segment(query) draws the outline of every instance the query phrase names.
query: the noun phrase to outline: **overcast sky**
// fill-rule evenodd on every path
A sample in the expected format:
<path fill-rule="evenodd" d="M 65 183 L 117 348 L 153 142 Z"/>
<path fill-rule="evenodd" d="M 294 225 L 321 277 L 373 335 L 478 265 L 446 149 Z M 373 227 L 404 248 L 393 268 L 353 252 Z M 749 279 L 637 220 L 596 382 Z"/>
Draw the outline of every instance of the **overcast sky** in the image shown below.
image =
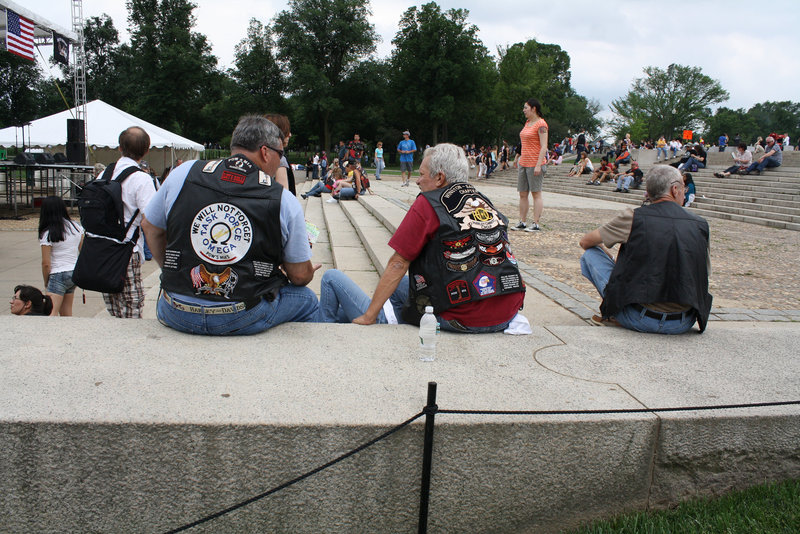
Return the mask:
<path fill-rule="evenodd" d="M 496 55 L 497 48 L 534 38 L 541 42 L 557 44 L 567 51 L 571 59 L 572 85 L 579 94 L 597 100 L 606 110 L 612 100 L 625 95 L 634 79 L 643 75 L 642 69 L 649 65 L 665 68 L 672 63 L 701 67 L 704 73 L 716 80 L 730 93 L 730 100 L 722 105 L 732 108 L 748 108 L 758 102 L 787 100 L 800 101 L 800 40 L 798 34 L 800 3 L 796 0 L 764 3 L 735 0 L 705 2 L 674 0 L 667 2 L 603 0 L 544 3 L 519 0 L 481 1 L 439 1 L 443 10 L 456 7 L 469 9 L 469 22 L 479 27 L 479 37 L 492 54 Z M 199 7 L 194 11 L 197 21 L 195 30 L 206 35 L 221 66 L 231 66 L 235 44 L 244 38 L 249 19 L 254 17 L 266 23 L 287 6 L 285 0 L 194 0 Z M 401 14 L 409 7 L 422 4 L 403 0 L 372 0 L 372 20 L 382 40 L 377 49 L 378 57 L 389 57 Z M 127 41 L 127 11 L 122 0 L 83 0 L 83 16 L 88 17 L 107 13 Z M 67 29 L 71 28 L 71 2 L 67 0 L 28 0 L 23 3 L 26 8 Z M 534 95 L 545 101 L 548 95 Z"/>

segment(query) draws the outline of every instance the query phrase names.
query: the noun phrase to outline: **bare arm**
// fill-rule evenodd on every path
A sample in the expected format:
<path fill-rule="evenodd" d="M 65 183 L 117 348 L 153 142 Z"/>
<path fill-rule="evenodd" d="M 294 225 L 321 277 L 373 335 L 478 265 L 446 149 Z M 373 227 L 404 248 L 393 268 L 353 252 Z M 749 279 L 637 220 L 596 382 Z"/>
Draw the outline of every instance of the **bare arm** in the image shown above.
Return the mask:
<path fill-rule="evenodd" d="M 282 185 L 284 189 L 289 189 L 288 184 L 288 175 L 287 171 L 285 167 L 278 167 L 277 172 L 276 170 L 275 180 Z"/>
<path fill-rule="evenodd" d="M 42 245 L 41 248 L 42 260 L 41 265 L 42 269 L 42 273 L 45 287 L 47 286 L 50 272 L 51 270 L 51 259 L 52 247 L 47 245 Z"/>
<path fill-rule="evenodd" d="M 153 225 L 147 219 L 143 217 L 141 226 L 144 232 L 147 243 L 152 253 L 153 257 L 161 268 L 164 267 L 166 243 L 166 230 Z"/>
<path fill-rule="evenodd" d="M 313 265 L 310 260 L 300 263 L 284 263 L 282 266 L 284 271 L 292 284 L 298 286 L 305 286 L 313 279 L 314 273 L 322 266 L 320 264 Z"/>
<path fill-rule="evenodd" d="M 364 314 L 352 320 L 352 322 L 358 324 L 367 325 L 374 324 L 384 304 L 389 298 L 398 286 L 410 266 L 410 262 L 395 252 L 389 260 L 383 274 L 380 279 L 367 310 Z"/>
<path fill-rule="evenodd" d="M 596 229 L 592 231 L 585 234 L 581 239 L 579 245 L 585 250 L 602 244 L 603 242 L 599 229 Z"/>
<path fill-rule="evenodd" d="M 538 131 L 540 146 L 539 156 L 534 169 L 534 175 L 541 173 L 541 167 L 544 162 L 545 157 L 546 149 L 548 145 L 548 130 L 545 126 L 541 126 Z"/>

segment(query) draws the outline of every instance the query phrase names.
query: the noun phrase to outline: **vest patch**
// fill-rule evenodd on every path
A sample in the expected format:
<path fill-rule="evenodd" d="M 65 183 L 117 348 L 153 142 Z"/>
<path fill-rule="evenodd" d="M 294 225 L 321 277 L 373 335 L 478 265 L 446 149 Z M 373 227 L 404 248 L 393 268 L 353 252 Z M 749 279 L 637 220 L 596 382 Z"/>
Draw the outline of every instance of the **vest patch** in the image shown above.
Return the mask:
<path fill-rule="evenodd" d="M 493 256 L 489 256 L 481 255 L 481 262 L 486 265 L 491 266 L 499 265 L 505 261 L 506 257 L 502 255 Z"/>
<path fill-rule="evenodd" d="M 462 260 L 467 258 L 471 256 L 476 252 L 476 248 L 474 246 L 465 250 L 458 252 L 448 250 L 443 252 L 444 259 L 455 260 Z"/>
<path fill-rule="evenodd" d="M 484 199 L 477 197 L 472 197 L 467 199 L 460 211 L 452 214 L 459 222 L 461 230 L 467 230 L 471 229 L 482 230 L 491 230 L 503 224 L 496 210 L 487 203 Z"/>
<path fill-rule="evenodd" d="M 228 171 L 223 171 L 220 180 L 240 185 L 244 184 L 246 179 L 246 175 L 241 174 Z"/>
<path fill-rule="evenodd" d="M 428 285 L 425 279 L 422 275 L 416 275 L 414 276 L 414 280 L 417 292 L 418 291 L 428 287 Z"/>
<path fill-rule="evenodd" d="M 510 250 L 506 249 L 506 257 L 508 258 L 509 262 L 515 265 L 517 264 L 517 261 L 515 257 L 511 252 Z"/>
<path fill-rule="evenodd" d="M 263 186 L 268 186 L 272 185 L 272 178 L 268 175 L 262 171 L 259 171 L 259 184 Z"/>
<path fill-rule="evenodd" d="M 191 225 L 191 243 L 194 250 L 197 255 L 212 264 L 225 265 L 236 263 L 246 255 L 253 241 L 253 231 L 251 222 L 245 213 L 236 206 L 226 203 L 215 203 L 207 206 L 200 210 L 193 219 Z"/>
<path fill-rule="evenodd" d="M 464 263 L 460 263 L 446 262 L 446 268 L 453 272 L 465 272 L 471 269 L 476 265 L 477 265 L 478 259 L 477 257 L 473 257 L 472 259 Z"/>
<path fill-rule="evenodd" d="M 469 287 L 466 281 L 462 280 L 457 280 L 450 283 L 447 287 L 448 297 L 451 304 L 455 305 L 469 300 L 470 296 Z"/>
<path fill-rule="evenodd" d="M 202 171 L 202 172 L 207 173 L 214 173 L 214 172 L 218 166 L 222 161 L 223 160 L 212 160 L 207 162 Z"/>
<path fill-rule="evenodd" d="M 491 245 L 479 245 L 478 248 L 482 253 L 492 255 L 500 253 L 504 248 L 504 243 L 501 241 Z"/>
<path fill-rule="evenodd" d="M 238 281 L 238 273 L 229 267 L 225 268 L 221 273 L 209 272 L 202 263 L 192 269 L 190 273 L 193 287 L 198 295 L 214 295 L 228 298 L 233 291 Z"/>
<path fill-rule="evenodd" d="M 227 169 L 238 171 L 245 174 L 249 174 L 255 170 L 255 165 L 251 162 L 245 158 L 240 156 L 231 156 L 225 160 L 225 165 Z"/>
<path fill-rule="evenodd" d="M 481 296 L 486 296 L 494 294 L 497 290 L 496 285 L 496 278 L 483 271 L 473 280 L 473 285 Z"/>
<path fill-rule="evenodd" d="M 476 232 L 475 236 L 478 242 L 484 244 L 491 244 L 495 243 L 503 237 L 503 232 L 498 229 L 497 231 L 485 233 L 481 232 Z"/>
<path fill-rule="evenodd" d="M 442 243 L 443 245 L 452 249 L 459 249 L 464 247 L 470 244 L 472 240 L 472 236 L 468 236 L 462 239 L 454 240 L 443 240 Z"/>
<path fill-rule="evenodd" d="M 516 289 L 522 287 L 522 283 L 521 278 L 519 274 L 509 274 L 501 276 L 500 285 L 501 283 L 501 292 L 505 292 L 512 289 Z"/>

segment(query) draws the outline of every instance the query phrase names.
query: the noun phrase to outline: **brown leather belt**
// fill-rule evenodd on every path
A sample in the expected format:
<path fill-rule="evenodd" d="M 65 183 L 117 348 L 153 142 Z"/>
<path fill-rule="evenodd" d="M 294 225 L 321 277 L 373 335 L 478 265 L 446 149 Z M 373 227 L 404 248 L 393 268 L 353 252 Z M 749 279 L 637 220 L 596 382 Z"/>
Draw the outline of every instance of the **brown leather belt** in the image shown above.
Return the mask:
<path fill-rule="evenodd" d="M 651 318 L 659 320 L 682 320 L 686 314 L 693 313 L 691 309 L 684 312 L 671 313 L 657 312 L 644 307 L 637 303 L 631 304 L 631 306 L 636 310 L 640 312 L 644 309 L 644 315 Z"/>

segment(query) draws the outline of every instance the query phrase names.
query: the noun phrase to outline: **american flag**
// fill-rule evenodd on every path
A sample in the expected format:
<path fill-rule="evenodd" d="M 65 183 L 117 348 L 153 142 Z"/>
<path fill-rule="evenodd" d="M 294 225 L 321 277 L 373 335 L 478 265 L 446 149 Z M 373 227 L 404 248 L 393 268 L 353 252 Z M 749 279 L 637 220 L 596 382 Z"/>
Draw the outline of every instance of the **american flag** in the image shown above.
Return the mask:
<path fill-rule="evenodd" d="M 35 61 L 33 36 L 34 32 L 34 24 L 28 20 L 7 8 L 7 35 L 6 42 L 7 50 L 10 52 L 32 61 Z"/>

